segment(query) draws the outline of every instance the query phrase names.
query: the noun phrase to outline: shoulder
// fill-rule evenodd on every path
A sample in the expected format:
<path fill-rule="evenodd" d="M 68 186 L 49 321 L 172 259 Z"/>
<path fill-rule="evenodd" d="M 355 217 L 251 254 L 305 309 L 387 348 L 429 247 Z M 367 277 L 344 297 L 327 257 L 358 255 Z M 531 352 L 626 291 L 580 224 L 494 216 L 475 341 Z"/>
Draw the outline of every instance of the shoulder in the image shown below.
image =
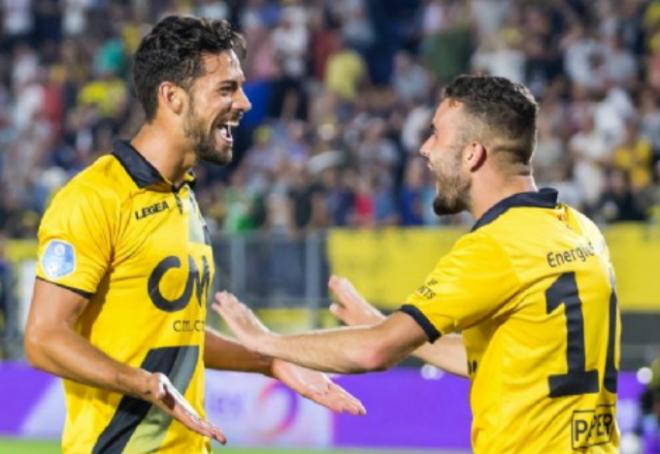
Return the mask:
<path fill-rule="evenodd" d="M 451 260 L 453 267 L 462 262 L 467 266 L 479 266 L 479 264 L 488 264 L 488 266 L 500 266 L 509 264 L 510 261 L 497 235 L 490 228 L 482 228 L 463 235 L 454 245 L 447 257 Z"/>
<path fill-rule="evenodd" d="M 594 232 L 598 232 L 600 235 L 600 230 L 596 223 L 583 213 L 572 207 L 567 205 L 563 205 L 570 217 L 574 218 L 579 225 L 584 228 Z"/>
<path fill-rule="evenodd" d="M 578 226 L 583 235 L 589 239 L 597 250 L 603 250 L 607 248 L 604 234 L 602 232 L 596 223 L 587 216 L 579 211 L 569 206 L 564 206 L 570 218 L 574 219 L 574 221 Z"/>
<path fill-rule="evenodd" d="M 53 200 L 53 204 L 59 203 L 74 204 L 86 201 L 101 202 L 104 206 L 107 204 L 120 206 L 125 199 L 131 196 L 133 186 L 121 164 L 114 156 L 109 154 L 101 157 L 74 177 L 58 191 Z"/>
<path fill-rule="evenodd" d="M 74 223 L 94 223 L 94 219 L 108 225 L 115 225 L 121 216 L 122 208 L 130 198 L 135 187 L 119 161 L 112 155 L 106 155 L 97 160 L 74 177 L 55 194 L 41 220 L 40 231 Z"/>

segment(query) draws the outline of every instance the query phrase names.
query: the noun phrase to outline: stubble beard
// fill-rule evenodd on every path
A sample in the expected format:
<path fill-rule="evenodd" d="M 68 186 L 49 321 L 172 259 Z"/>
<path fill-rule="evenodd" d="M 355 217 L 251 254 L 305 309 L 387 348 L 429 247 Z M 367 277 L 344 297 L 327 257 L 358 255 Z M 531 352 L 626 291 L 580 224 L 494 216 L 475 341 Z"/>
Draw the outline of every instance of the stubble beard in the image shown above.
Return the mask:
<path fill-rule="evenodd" d="M 216 149 L 215 130 L 209 131 L 205 130 L 204 122 L 197 117 L 194 112 L 194 108 L 191 104 L 191 109 L 186 118 L 184 124 L 184 136 L 193 144 L 192 146 L 198 161 L 205 161 L 224 166 L 231 162 L 233 155 L 233 150 L 230 145 L 224 144 L 220 150 Z"/>
<path fill-rule="evenodd" d="M 437 194 L 433 202 L 433 210 L 436 215 L 440 216 L 457 214 L 469 209 L 469 204 L 467 199 L 468 187 L 465 191 L 452 195 L 448 195 L 447 193 Z"/>
<path fill-rule="evenodd" d="M 436 215 L 440 216 L 457 214 L 463 211 L 468 210 L 470 206 L 469 195 L 471 184 L 469 179 L 462 177 L 460 170 L 460 154 L 457 154 L 457 158 L 453 165 L 451 174 L 445 175 L 436 174 L 437 182 L 437 192 L 433 202 L 433 210 Z"/>

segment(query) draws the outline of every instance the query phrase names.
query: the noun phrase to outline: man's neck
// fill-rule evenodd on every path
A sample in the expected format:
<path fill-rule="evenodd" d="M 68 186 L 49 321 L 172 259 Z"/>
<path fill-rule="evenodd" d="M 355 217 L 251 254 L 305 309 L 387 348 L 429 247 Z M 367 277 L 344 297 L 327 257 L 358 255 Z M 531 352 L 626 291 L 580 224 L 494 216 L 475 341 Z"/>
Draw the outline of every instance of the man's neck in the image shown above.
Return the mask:
<path fill-rule="evenodd" d="M 144 124 L 131 141 L 131 145 L 160 173 L 163 178 L 174 185 L 178 185 L 182 183 L 186 174 L 194 164 L 194 155 L 190 152 L 186 152 L 183 146 L 176 141 L 161 128 L 150 124 Z"/>
<path fill-rule="evenodd" d="M 515 194 L 523 192 L 532 192 L 538 190 L 532 175 L 528 176 L 511 176 L 507 177 L 505 182 L 496 183 L 479 185 L 475 183 L 472 189 L 472 205 L 470 211 L 475 219 L 479 219 L 491 208 L 499 202 Z"/>

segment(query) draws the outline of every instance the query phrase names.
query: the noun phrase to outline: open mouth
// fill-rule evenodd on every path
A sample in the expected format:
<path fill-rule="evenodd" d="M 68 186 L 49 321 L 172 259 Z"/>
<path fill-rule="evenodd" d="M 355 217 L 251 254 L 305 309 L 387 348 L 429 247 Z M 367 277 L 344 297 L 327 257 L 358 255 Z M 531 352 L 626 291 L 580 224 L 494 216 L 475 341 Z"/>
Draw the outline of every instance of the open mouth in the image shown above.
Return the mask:
<path fill-rule="evenodd" d="M 217 134 L 220 138 L 224 142 L 229 145 L 233 144 L 232 128 L 237 127 L 239 122 L 231 121 L 224 123 L 218 124 L 216 127 Z"/>

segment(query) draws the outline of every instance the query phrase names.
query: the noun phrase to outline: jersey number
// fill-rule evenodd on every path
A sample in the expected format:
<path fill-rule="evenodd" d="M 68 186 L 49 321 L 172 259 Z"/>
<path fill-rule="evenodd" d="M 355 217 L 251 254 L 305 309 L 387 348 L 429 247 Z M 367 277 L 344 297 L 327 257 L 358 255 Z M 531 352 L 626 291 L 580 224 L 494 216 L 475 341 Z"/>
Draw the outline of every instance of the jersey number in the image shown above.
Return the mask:
<path fill-rule="evenodd" d="M 551 313 L 564 303 L 567 328 L 567 355 L 568 372 L 564 374 L 551 375 L 548 377 L 550 392 L 550 397 L 558 397 L 599 392 L 598 370 L 585 370 L 584 324 L 582 306 L 578 291 L 574 272 L 569 272 L 561 275 L 545 292 L 547 314 Z M 609 321 L 607 353 L 604 382 L 605 389 L 612 393 L 616 393 L 617 387 L 617 372 L 614 359 L 614 354 L 616 334 L 616 313 L 617 299 L 614 289 L 614 283 L 612 279 L 612 290 L 609 303 Z"/>

